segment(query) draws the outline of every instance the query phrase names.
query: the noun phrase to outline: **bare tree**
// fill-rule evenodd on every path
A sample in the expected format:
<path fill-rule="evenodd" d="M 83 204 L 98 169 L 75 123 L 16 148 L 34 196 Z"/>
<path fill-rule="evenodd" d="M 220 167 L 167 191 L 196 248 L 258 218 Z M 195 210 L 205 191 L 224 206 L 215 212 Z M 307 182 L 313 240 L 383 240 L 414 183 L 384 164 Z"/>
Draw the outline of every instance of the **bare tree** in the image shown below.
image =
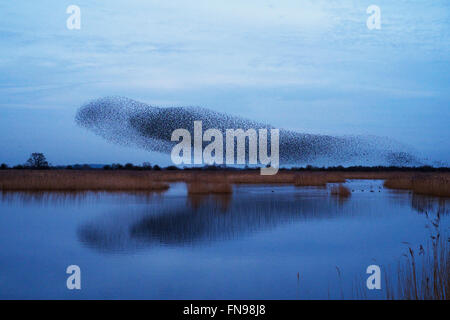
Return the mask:
<path fill-rule="evenodd" d="M 32 153 L 30 157 L 25 164 L 25 166 L 33 168 L 47 168 L 50 166 L 49 165 L 43 153 Z"/>

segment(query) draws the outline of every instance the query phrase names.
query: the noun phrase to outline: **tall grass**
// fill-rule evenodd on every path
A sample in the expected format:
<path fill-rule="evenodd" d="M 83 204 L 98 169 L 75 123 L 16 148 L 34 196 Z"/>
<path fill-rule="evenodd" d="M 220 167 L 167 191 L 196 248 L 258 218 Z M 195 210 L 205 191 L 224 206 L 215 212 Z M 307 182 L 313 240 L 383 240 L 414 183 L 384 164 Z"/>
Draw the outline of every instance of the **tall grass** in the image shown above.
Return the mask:
<path fill-rule="evenodd" d="M 411 190 L 415 193 L 419 194 L 430 195 L 445 197 L 450 197 L 450 175 L 446 173 L 439 174 L 418 174 L 406 176 L 405 175 L 401 176 L 393 177 L 388 179 L 384 182 L 384 186 L 388 188 L 395 189 L 404 189 Z"/>
<path fill-rule="evenodd" d="M 327 172 L 312 172 L 310 173 L 305 172 L 299 173 L 294 175 L 293 180 L 293 184 L 296 186 L 324 186 L 328 183 L 342 183 L 346 181 L 345 177 L 341 173 Z"/>
<path fill-rule="evenodd" d="M 449 238 L 441 236 L 440 224 L 440 216 L 438 212 L 437 218 L 431 220 L 430 218 L 428 227 L 433 230 L 428 244 L 424 247 L 421 245 L 418 249 L 408 248 L 408 253 L 404 255 L 407 259 L 399 263 L 396 282 L 391 275 L 386 277 L 386 296 L 388 299 L 441 300 L 450 300 L 450 253 Z"/>
<path fill-rule="evenodd" d="M 112 171 L 94 170 L 90 171 L 76 170 L 0 170 L 0 190 L 19 191 L 97 190 L 166 190 L 169 182 L 203 183 L 228 184 L 282 184 L 300 186 L 324 186 L 328 183 L 342 183 L 349 179 L 385 179 L 385 187 L 397 189 L 410 189 L 416 193 L 441 196 L 450 196 L 450 173 L 424 173 L 420 174 L 412 172 L 334 172 L 330 171 L 296 172 L 280 170 L 276 175 L 268 176 L 260 175 L 259 170 L 245 171 L 219 171 L 215 172 L 195 171 L 138 171 L 116 170 Z M 201 185 L 194 188 L 202 189 Z"/>
<path fill-rule="evenodd" d="M 325 186 L 328 181 L 327 182 L 326 176 L 320 174 L 316 174 L 312 173 L 314 174 L 298 174 L 294 176 L 294 180 L 293 182 L 295 186 Z"/>
<path fill-rule="evenodd" d="M 331 194 L 339 197 L 346 198 L 350 196 L 351 195 L 351 191 L 346 187 L 340 184 L 341 185 L 335 186 L 334 185 L 331 189 Z"/>
<path fill-rule="evenodd" d="M 406 242 L 404 243 L 408 245 L 406 253 L 402 255 L 401 259 L 395 268 L 390 267 L 385 268 L 384 280 L 385 298 L 388 300 L 450 300 L 450 240 L 447 229 L 443 229 L 440 224 L 441 220 L 440 212 L 437 212 L 436 217 L 432 219 L 426 212 L 427 221 L 426 228 L 430 231 L 430 235 L 426 244 L 415 247 Z M 367 299 L 368 295 L 368 290 L 365 282 L 360 279 L 356 279 L 353 292 L 355 299 Z"/>
<path fill-rule="evenodd" d="M 148 175 L 135 172 L 117 171 L 113 172 L 95 171 L 73 171 L 53 170 L 33 171 L 29 170 L 27 171 L 8 171 L 0 173 L 0 190 L 5 191 L 83 191 L 87 190 L 98 191 L 119 191 L 123 190 L 132 191 L 141 191 L 164 190 L 170 188 L 167 183 L 159 181 L 155 181 Z"/>

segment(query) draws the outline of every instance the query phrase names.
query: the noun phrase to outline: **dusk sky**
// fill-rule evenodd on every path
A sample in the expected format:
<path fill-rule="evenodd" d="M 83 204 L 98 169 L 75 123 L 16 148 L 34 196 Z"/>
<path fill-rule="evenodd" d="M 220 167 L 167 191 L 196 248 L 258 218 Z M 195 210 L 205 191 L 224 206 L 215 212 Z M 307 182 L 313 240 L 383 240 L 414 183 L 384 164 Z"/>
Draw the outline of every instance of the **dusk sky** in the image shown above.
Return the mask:
<path fill-rule="evenodd" d="M 57 1 L 1 1 L 0 10 L 0 161 L 12 165 L 25 162 L 31 152 L 43 152 L 52 164 L 132 162 L 138 164 L 147 161 L 164 165 L 170 164 L 170 156 L 133 148 L 115 145 L 76 125 L 74 119 L 77 109 L 90 100 L 106 96 L 123 96 L 157 106 L 199 106 L 302 132 L 339 135 L 374 135 L 392 138 L 413 148 L 424 158 L 448 165 L 450 158 L 450 1 L 393 1 L 389 0 L 351 1 L 237 1 Z M 81 30 L 69 30 L 66 26 L 68 5 L 78 5 L 81 10 Z M 369 30 L 365 22 L 369 16 L 366 10 L 373 3 L 381 8 L 381 29 Z"/>

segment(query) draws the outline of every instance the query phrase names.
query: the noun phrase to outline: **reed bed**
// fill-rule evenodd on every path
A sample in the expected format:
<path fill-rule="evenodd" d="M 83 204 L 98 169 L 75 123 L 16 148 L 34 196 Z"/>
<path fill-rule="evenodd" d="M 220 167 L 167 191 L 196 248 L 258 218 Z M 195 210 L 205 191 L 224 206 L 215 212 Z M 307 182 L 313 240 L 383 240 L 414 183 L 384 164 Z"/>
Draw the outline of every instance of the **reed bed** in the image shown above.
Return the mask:
<path fill-rule="evenodd" d="M 407 259 L 398 264 L 397 277 L 390 275 L 386 276 L 386 299 L 393 299 L 416 300 L 450 300 L 450 239 L 446 235 L 446 231 L 442 236 L 439 224 L 440 220 L 439 212 L 436 219 L 430 220 L 428 228 L 433 230 L 429 242 L 425 247 L 421 245 L 418 249 L 408 248 L 408 253 L 404 255 Z"/>
<path fill-rule="evenodd" d="M 406 190 L 412 189 L 412 183 L 413 177 L 409 176 L 410 177 L 403 176 L 405 177 L 400 177 L 390 178 L 384 181 L 383 185 L 387 188 L 393 189 Z"/>
<path fill-rule="evenodd" d="M 450 197 L 450 173 L 387 172 L 352 172 L 316 171 L 310 172 L 306 171 L 300 172 L 279 170 L 278 174 L 265 176 L 260 174 L 259 170 L 239 171 L 223 171 L 207 172 L 198 170 L 186 171 L 140 171 L 118 170 L 111 171 L 97 170 L 1 170 L 0 175 L 0 190 L 9 191 L 41 191 L 88 190 L 117 191 L 126 190 L 130 191 L 137 190 L 147 191 L 156 190 L 165 190 L 169 187 L 168 183 L 175 182 L 213 184 L 210 189 L 214 189 L 214 184 L 268 184 L 279 184 L 301 186 L 324 186 L 328 183 L 342 183 L 349 179 L 381 179 L 385 180 L 384 186 L 393 189 L 408 189 L 420 194 Z M 220 186 L 218 189 L 227 187 Z"/>
<path fill-rule="evenodd" d="M 419 174 L 408 176 L 399 176 L 388 179 L 384 182 L 384 186 L 388 188 L 395 189 L 401 189 L 412 190 L 414 193 L 419 194 L 430 195 L 444 197 L 450 197 L 450 174 L 446 173 L 440 174 Z"/>
<path fill-rule="evenodd" d="M 390 300 L 450 300 L 450 238 L 448 232 L 448 228 L 441 227 L 441 215 L 438 210 L 431 219 L 429 212 L 424 212 L 427 220 L 425 227 L 430 231 L 429 237 L 425 243 L 417 246 L 412 246 L 407 242 L 403 242 L 407 246 L 406 251 L 402 256 L 396 267 L 392 268 L 389 266 L 384 268 L 385 272 L 383 276 L 384 282 L 385 299 Z M 369 291 L 366 286 L 366 282 L 357 278 L 353 290 L 353 299 L 367 299 Z"/>
<path fill-rule="evenodd" d="M 339 173 L 341 174 L 347 179 L 354 179 L 375 180 L 385 180 L 390 178 L 397 177 L 409 176 L 413 173 L 409 172 L 398 172 L 377 171 L 373 172 L 343 172 Z"/>
<path fill-rule="evenodd" d="M 28 170 L 26 171 L 9 171 L 0 173 L 0 190 L 5 191 L 84 191 L 88 190 L 93 191 L 157 191 L 166 190 L 170 187 L 166 182 L 154 181 L 149 175 L 130 172 L 76 171 L 50 170 L 35 171 Z"/>
<path fill-rule="evenodd" d="M 327 183 L 345 183 L 348 178 L 343 174 L 339 173 L 328 173 L 326 176 Z"/>
<path fill-rule="evenodd" d="M 226 171 L 210 172 L 192 171 L 170 172 L 152 173 L 155 175 L 155 179 L 163 181 L 194 182 L 204 181 L 205 182 L 214 182 L 219 183 L 225 181 L 232 184 L 271 184 L 302 185 L 309 186 L 322 185 L 333 182 L 345 182 L 345 178 L 342 174 L 333 172 L 301 172 L 301 173 L 285 171 L 280 171 L 275 175 L 261 175 L 258 169 L 253 171 Z"/>
<path fill-rule="evenodd" d="M 325 175 L 317 174 L 295 174 L 293 184 L 296 186 L 325 186 L 328 181 L 327 180 Z"/>
<path fill-rule="evenodd" d="M 324 186 L 328 183 L 345 183 L 346 179 L 343 174 L 339 173 L 329 172 L 313 172 L 311 173 L 305 172 L 303 173 L 298 173 L 294 175 L 293 180 L 293 184 L 296 186 Z"/>
<path fill-rule="evenodd" d="M 286 172 L 279 172 L 275 175 L 261 175 L 259 171 L 250 171 L 246 172 L 244 171 L 242 172 L 232 172 L 227 175 L 229 182 L 236 184 L 292 184 L 293 180 L 293 174 Z"/>
<path fill-rule="evenodd" d="M 351 191 L 346 187 L 342 185 L 337 185 L 339 186 L 333 186 L 331 189 L 331 194 L 336 196 L 346 198 L 350 196 L 351 195 Z"/>

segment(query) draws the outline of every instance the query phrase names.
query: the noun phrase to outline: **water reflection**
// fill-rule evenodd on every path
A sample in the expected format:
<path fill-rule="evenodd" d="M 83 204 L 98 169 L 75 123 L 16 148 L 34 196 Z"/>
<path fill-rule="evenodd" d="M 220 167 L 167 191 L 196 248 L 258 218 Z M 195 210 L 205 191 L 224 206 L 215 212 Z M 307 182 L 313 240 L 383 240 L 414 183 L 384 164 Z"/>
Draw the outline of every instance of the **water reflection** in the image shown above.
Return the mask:
<path fill-rule="evenodd" d="M 193 209 L 199 209 L 203 205 L 210 205 L 217 206 L 221 211 L 225 212 L 229 209 L 232 198 L 232 195 L 227 193 L 228 194 L 188 194 L 187 198 L 188 200 L 188 205 Z"/>
<path fill-rule="evenodd" d="M 329 188 L 247 186 L 238 189 L 232 194 L 173 194 L 169 196 L 161 192 L 0 192 L 0 201 L 10 203 L 50 205 L 69 205 L 91 201 L 96 203 L 100 200 L 105 202 L 122 204 L 121 209 L 101 213 L 78 226 L 77 231 L 78 240 L 84 245 L 105 252 L 131 252 L 161 244 L 172 246 L 196 245 L 223 240 L 236 239 L 253 233 L 275 228 L 279 225 L 317 219 L 329 219 L 337 217 L 345 217 L 368 214 L 368 210 L 383 211 L 386 205 L 373 199 L 385 199 L 376 192 L 372 193 L 366 200 L 352 200 L 359 195 L 344 196 L 330 194 Z M 447 214 L 449 210 L 449 199 L 439 198 L 395 191 L 387 191 L 398 196 L 390 197 L 389 201 L 402 202 L 420 213 L 434 213 Z M 133 208 L 125 204 L 130 203 L 130 197 L 143 205 Z M 359 187 L 356 183 L 351 189 L 357 191 Z"/>
<path fill-rule="evenodd" d="M 128 192 L 118 191 L 107 191 L 54 191 L 50 192 L 44 191 L 2 191 L 0 193 L 0 202 L 12 204 L 13 203 L 19 203 L 25 205 L 71 205 L 77 203 L 83 203 L 88 200 L 90 201 L 94 201 L 105 198 L 113 199 L 118 201 L 122 201 L 131 197 L 150 203 L 157 199 L 161 199 L 163 194 L 167 191 L 132 191 Z"/>
<path fill-rule="evenodd" d="M 326 189 L 322 190 L 313 187 L 312 193 L 291 192 L 296 188 L 286 188 L 291 191 L 286 193 L 271 192 L 270 188 L 261 188 L 266 193 L 247 193 L 241 194 L 237 192 L 233 195 L 190 195 L 187 199 L 188 204 L 186 207 L 186 197 L 172 197 L 157 205 L 149 206 L 138 212 L 124 212 L 108 213 L 99 219 L 86 223 L 79 227 L 78 232 L 79 241 L 88 246 L 103 251 L 126 252 L 145 247 L 162 244 L 167 245 L 195 245 L 220 240 L 234 239 L 251 233 L 274 228 L 278 225 L 304 220 L 329 218 L 354 214 L 358 209 L 345 210 L 345 203 L 343 199 L 330 196 Z"/>
<path fill-rule="evenodd" d="M 411 199 L 411 207 L 420 213 L 431 213 L 448 214 L 450 211 L 450 199 L 446 198 L 432 197 L 424 195 L 412 194 Z"/>

